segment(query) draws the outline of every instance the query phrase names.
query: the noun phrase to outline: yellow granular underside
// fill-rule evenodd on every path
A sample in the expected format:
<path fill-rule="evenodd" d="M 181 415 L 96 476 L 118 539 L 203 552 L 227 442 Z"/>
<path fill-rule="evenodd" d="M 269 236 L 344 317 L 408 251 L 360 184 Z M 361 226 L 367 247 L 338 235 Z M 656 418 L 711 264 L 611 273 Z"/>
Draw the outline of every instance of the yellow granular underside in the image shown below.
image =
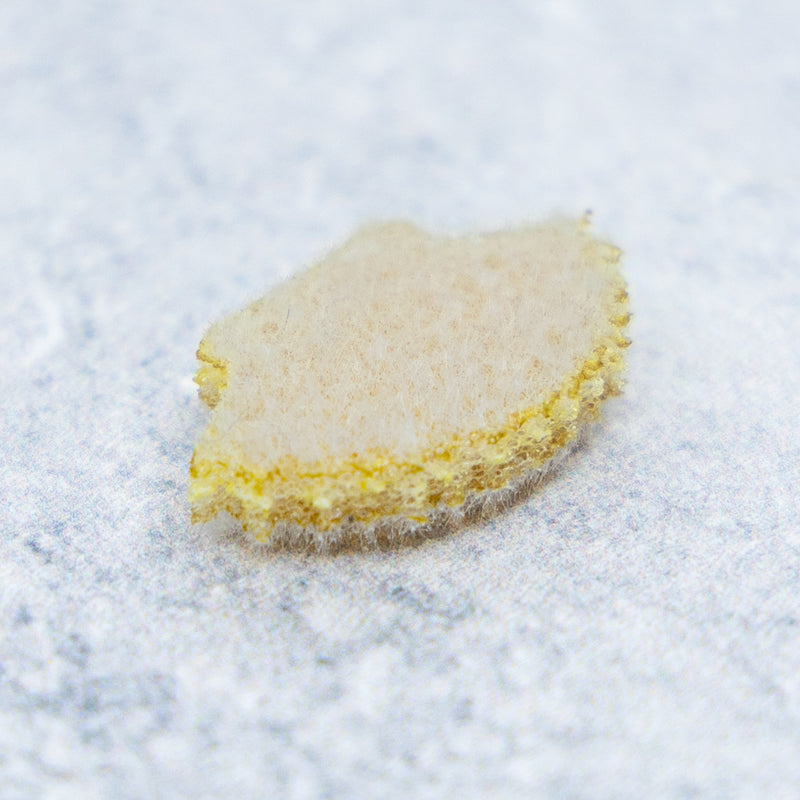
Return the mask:
<path fill-rule="evenodd" d="M 292 457 L 282 457 L 265 468 L 237 456 L 237 460 L 207 460 L 194 455 L 190 471 L 190 495 L 193 522 L 207 522 L 224 510 L 239 520 L 245 530 L 259 541 L 268 541 L 277 524 L 288 523 L 324 533 L 355 524 L 366 530 L 388 518 L 403 518 L 414 524 L 426 524 L 437 509 L 461 507 L 470 497 L 502 489 L 543 468 L 564 448 L 574 441 L 586 423 L 597 417 L 600 402 L 618 392 L 624 367 L 623 351 L 629 344 L 624 332 L 629 320 L 626 291 L 619 289 L 610 310 L 611 334 L 597 342 L 588 357 L 545 402 L 509 415 L 501 427 L 458 435 L 420 452 L 400 454 L 376 449 L 351 457 L 304 464 Z M 227 366 L 204 349 L 202 342 L 197 356 L 202 362 L 196 377 L 202 400 L 213 407 L 226 387 Z"/>

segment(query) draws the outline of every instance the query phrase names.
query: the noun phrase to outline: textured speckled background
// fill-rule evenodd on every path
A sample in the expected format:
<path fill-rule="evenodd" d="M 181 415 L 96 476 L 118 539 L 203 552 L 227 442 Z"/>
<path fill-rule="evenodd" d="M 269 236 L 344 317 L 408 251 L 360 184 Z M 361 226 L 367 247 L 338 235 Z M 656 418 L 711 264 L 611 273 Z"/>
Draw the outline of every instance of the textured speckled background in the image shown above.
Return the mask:
<path fill-rule="evenodd" d="M 380 797 L 707 798 L 800 796 L 800 439 L 800 61 L 796 2 L 442 2 L 87 2 L 7 0 L 0 5 L 0 650 L 0 798 L 373 798 Z M 588 443 L 540 493 L 502 518 L 419 548 L 331 557 L 261 553 L 245 544 L 228 524 L 190 527 L 185 496 L 188 459 L 204 414 L 192 385 L 195 348 L 206 324 L 322 253 L 368 218 L 405 216 L 438 230 L 488 228 L 593 207 L 597 230 L 623 245 L 635 316 L 628 392 L 612 404 Z"/>

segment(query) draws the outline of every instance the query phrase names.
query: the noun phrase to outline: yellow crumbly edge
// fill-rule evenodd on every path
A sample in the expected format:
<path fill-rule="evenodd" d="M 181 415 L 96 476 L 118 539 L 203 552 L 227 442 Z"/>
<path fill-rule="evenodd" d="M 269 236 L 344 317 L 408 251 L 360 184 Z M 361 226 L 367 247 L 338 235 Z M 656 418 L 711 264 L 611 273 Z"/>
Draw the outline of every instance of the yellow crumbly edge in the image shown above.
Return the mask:
<path fill-rule="evenodd" d="M 531 475 L 543 472 L 556 457 L 574 443 L 586 424 L 597 417 L 601 401 L 619 392 L 624 365 L 623 350 L 630 344 L 624 333 L 630 318 L 626 291 L 621 280 L 609 311 L 610 333 L 599 339 L 586 359 L 545 402 L 509 415 L 501 427 L 457 436 L 416 454 L 398 454 L 377 449 L 352 457 L 305 464 L 286 456 L 266 467 L 248 462 L 237 453 L 227 460 L 207 460 L 193 455 L 190 471 L 190 495 L 193 522 L 207 522 L 224 510 L 239 520 L 245 531 L 261 542 L 267 542 L 277 529 L 287 525 L 323 542 L 354 535 L 368 538 L 388 519 L 399 530 L 427 524 L 440 509 L 456 509 L 475 497 L 502 490 Z M 196 376 L 201 399 L 213 409 L 226 387 L 227 369 L 201 342 L 198 354 L 201 365 Z"/>

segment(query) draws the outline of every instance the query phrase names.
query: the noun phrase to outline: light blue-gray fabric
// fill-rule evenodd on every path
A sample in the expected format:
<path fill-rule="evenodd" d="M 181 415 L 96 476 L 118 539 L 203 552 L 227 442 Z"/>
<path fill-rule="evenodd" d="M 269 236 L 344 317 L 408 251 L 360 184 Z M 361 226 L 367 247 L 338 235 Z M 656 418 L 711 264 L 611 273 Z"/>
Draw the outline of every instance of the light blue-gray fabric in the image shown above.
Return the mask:
<path fill-rule="evenodd" d="M 796 2 L 441 2 L 88 2 L 4 0 L 0 11 L 0 798 L 100 798 L 795 798 L 800 792 L 800 433 L 800 58 Z M 369 218 L 407 217 L 438 231 L 497 227 L 587 209 L 595 210 L 595 229 L 624 247 L 634 316 L 628 389 L 558 476 L 509 514 L 420 548 L 329 556 L 258 553 L 227 522 L 190 527 L 185 491 L 193 439 L 206 417 L 193 387 L 194 352 L 206 324 L 320 255 Z"/>

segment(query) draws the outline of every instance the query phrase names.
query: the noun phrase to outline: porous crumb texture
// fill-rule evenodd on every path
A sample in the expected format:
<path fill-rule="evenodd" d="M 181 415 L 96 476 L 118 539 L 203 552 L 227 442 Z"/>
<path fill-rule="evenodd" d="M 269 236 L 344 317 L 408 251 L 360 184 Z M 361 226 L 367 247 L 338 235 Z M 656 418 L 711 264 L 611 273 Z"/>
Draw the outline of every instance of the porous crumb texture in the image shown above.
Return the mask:
<path fill-rule="evenodd" d="M 255 539 L 328 546 L 343 541 L 378 542 L 457 524 L 474 514 L 493 510 L 532 485 L 574 443 L 587 422 L 596 418 L 601 401 L 619 390 L 628 315 L 626 287 L 619 271 L 620 250 L 590 235 L 587 220 L 559 221 L 519 229 L 464 237 L 435 237 L 406 222 L 369 225 L 327 258 L 244 309 L 213 325 L 200 344 L 197 380 L 202 400 L 214 411 L 196 446 L 191 466 L 190 493 L 194 522 L 207 521 L 223 510 L 235 516 Z"/>

